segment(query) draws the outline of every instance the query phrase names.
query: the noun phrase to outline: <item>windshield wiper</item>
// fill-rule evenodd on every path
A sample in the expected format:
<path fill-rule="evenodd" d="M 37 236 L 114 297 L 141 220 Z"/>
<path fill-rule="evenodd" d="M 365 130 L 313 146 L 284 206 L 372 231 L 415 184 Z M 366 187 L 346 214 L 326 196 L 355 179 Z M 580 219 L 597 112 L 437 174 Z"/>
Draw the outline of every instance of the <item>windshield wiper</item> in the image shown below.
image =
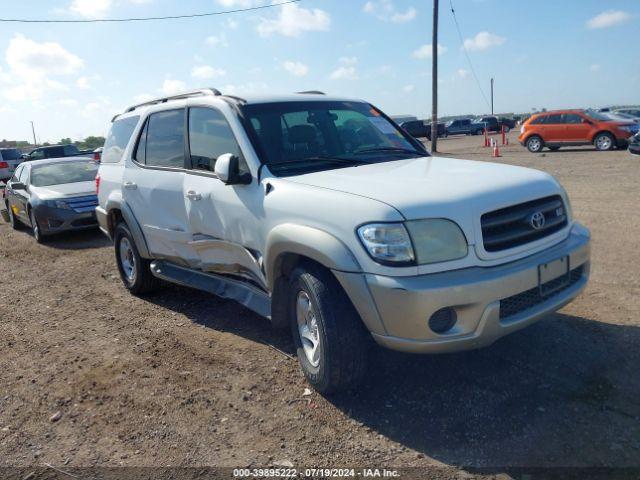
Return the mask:
<path fill-rule="evenodd" d="M 354 154 L 372 153 L 379 152 L 393 152 L 413 154 L 421 156 L 425 156 L 427 152 L 421 152 L 417 150 L 408 149 L 399 147 L 371 147 L 373 148 L 368 148 L 354 151 Z"/>
<path fill-rule="evenodd" d="M 311 157 L 307 157 L 289 160 L 283 162 L 271 163 L 270 166 L 275 166 L 286 165 L 309 162 L 320 161 L 326 161 L 335 163 L 355 165 L 366 164 L 370 164 L 371 162 L 353 158 L 338 157 L 326 156 L 313 156 Z"/>

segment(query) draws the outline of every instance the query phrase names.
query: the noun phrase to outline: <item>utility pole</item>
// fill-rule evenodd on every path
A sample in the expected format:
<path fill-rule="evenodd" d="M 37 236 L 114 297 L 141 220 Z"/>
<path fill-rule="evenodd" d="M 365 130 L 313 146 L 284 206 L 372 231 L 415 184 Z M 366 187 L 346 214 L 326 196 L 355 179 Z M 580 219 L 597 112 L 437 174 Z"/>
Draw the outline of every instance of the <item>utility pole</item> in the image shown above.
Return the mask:
<path fill-rule="evenodd" d="M 438 123 L 438 40 L 438 22 L 439 0 L 433 0 L 433 21 L 432 44 L 432 108 L 431 131 L 431 153 L 437 153 Z"/>
<path fill-rule="evenodd" d="M 494 78 L 491 78 L 491 115 L 494 115 Z"/>
<path fill-rule="evenodd" d="M 31 121 L 32 132 L 33 134 L 34 146 L 37 146 L 36 134 L 35 133 L 34 123 L 35 122 Z"/>

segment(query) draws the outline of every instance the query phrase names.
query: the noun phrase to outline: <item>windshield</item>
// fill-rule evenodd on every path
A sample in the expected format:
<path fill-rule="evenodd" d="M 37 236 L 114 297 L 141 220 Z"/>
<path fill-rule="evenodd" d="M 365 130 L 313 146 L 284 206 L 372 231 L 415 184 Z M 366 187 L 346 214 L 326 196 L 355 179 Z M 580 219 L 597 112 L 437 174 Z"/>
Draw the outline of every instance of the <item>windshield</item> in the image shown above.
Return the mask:
<path fill-rule="evenodd" d="M 609 121 L 612 119 L 602 113 L 591 110 L 585 110 L 585 114 L 593 119 L 600 121 Z"/>
<path fill-rule="evenodd" d="M 83 182 L 95 180 L 98 169 L 98 164 L 92 160 L 84 161 L 64 162 L 34 166 L 31 171 L 31 185 L 37 187 Z"/>
<path fill-rule="evenodd" d="M 15 149 L 8 149 L 4 150 L 0 150 L 0 154 L 3 160 L 17 160 L 19 159 L 21 155 L 19 151 Z"/>
<path fill-rule="evenodd" d="M 253 137 L 264 157 L 263 161 L 276 174 L 289 174 L 298 173 L 302 170 L 316 170 L 403 159 L 427 155 L 423 146 L 387 120 L 380 111 L 368 104 L 360 102 L 320 101 L 305 102 L 287 102 L 245 105 L 242 110 L 254 133 Z"/>

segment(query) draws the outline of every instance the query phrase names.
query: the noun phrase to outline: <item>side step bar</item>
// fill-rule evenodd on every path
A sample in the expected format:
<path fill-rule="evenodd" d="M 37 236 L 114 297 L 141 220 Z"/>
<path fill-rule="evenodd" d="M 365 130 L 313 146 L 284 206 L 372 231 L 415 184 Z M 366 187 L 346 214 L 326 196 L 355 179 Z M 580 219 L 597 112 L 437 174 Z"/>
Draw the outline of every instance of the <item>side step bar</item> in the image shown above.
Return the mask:
<path fill-rule="evenodd" d="M 240 281 L 211 273 L 204 273 L 159 260 L 151 262 L 151 271 L 154 276 L 166 281 L 184 286 L 193 288 L 211 293 L 223 298 L 234 300 L 260 315 L 269 319 L 271 318 L 271 300 L 269 295 L 256 287 Z"/>

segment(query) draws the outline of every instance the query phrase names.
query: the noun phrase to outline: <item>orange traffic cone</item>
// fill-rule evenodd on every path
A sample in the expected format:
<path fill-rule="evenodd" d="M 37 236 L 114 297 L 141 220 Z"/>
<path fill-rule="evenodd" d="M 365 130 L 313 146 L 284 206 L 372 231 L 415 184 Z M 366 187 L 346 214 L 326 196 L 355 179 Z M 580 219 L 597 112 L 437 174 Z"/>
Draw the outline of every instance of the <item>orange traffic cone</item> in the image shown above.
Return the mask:
<path fill-rule="evenodd" d="M 494 145 L 493 153 L 493 157 L 501 157 L 497 141 Z"/>

